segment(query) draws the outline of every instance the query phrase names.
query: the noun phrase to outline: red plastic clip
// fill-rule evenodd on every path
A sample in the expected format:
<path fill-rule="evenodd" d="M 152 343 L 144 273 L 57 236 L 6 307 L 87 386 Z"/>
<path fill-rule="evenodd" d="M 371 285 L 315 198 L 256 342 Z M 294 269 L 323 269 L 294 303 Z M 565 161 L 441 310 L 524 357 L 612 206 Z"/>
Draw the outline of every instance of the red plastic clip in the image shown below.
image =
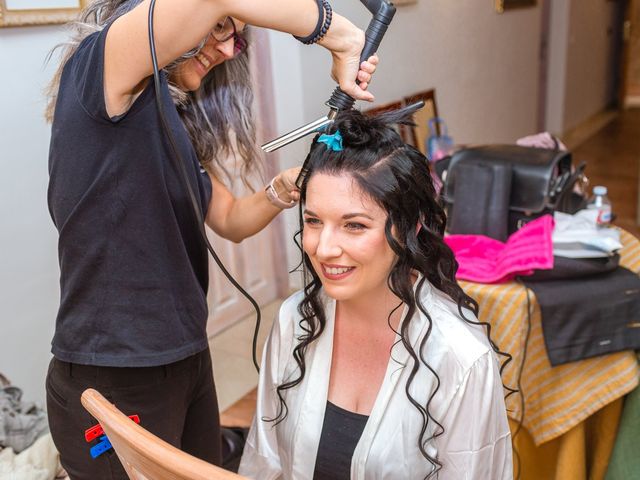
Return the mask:
<path fill-rule="evenodd" d="M 104 435 L 104 431 L 100 424 L 98 424 L 93 426 L 85 431 L 85 438 L 86 442 L 90 442 L 95 439 L 103 435 Z M 134 414 L 128 417 L 137 424 L 141 423 L 140 422 L 139 416 Z"/>

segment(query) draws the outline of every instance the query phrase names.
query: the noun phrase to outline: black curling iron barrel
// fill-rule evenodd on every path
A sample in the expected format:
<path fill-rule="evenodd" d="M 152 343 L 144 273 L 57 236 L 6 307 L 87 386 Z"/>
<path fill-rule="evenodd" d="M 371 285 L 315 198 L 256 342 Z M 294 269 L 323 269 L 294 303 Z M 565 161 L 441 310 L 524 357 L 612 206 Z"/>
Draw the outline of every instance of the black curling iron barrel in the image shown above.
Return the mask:
<path fill-rule="evenodd" d="M 329 108 L 329 112 L 324 116 L 314 121 L 263 145 L 262 149 L 266 152 L 272 152 L 309 134 L 319 131 L 331 123 L 339 111 L 347 110 L 353 108 L 355 101 L 351 96 L 344 92 L 337 86 L 326 104 Z M 365 44 L 360 58 L 360 62 L 364 61 L 376 52 L 392 20 L 396 10 L 393 5 L 385 0 L 360 0 L 373 16 L 365 33 Z"/>

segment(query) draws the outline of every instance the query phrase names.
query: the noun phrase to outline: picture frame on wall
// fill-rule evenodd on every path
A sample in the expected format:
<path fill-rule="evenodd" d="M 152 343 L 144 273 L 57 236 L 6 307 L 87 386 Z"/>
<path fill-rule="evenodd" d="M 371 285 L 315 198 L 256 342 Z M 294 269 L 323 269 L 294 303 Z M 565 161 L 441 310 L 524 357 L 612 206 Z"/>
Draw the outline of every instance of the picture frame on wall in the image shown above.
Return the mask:
<path fill-rule="evenodd" d="M 495 7 L 498 13 L 502 13 L 507 10 L 518 8 L 529 7 L 537 5 L 537 0 L 495 0 Z"/>
<path fill-rule="evenodd" d="M 420 101 L 424 101 L 424 107 L 414 113 L 413 118 L 414 125 L 405 127 L 408 131 L 406 142 L 412 145 L 425 155 L 427 155 L 427 140 L 431 133 L 440 134 L 437 123 L 435 126 L 436 132 L 430 132 L 429 125 L 430 120 L 438 117 L 438 110 L 436 104 L 435 89 L 429 89 L 403 98 L 403 104 L 407 106 Z"/>
<path fill-rule="evenodd" d="M 56 24 L 61 24 L 72 20 L 79 14 L 83 7 L 86 0 L 0 0 L 0 27 L 13 27 Z"/>

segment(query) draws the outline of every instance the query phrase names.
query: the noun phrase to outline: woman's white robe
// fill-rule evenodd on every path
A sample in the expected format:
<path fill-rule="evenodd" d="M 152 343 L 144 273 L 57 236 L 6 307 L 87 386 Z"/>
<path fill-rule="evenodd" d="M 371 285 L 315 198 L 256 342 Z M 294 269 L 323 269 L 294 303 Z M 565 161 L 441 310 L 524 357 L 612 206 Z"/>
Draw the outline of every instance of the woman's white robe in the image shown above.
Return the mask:
<path fill-rule="evenodd" d="M 456 306 L 449 297 L 425 282 L 421 298 L 432 319 L 432 330 L 424 349 L 425 360 L 438 375 L 440 382 L 422 363 L 410 388 L 412 395 L 424 406 L 430 395 L 437 389 L 429 408 L 430 413 L 444 428 L 444 433 L 429 442 L 425 449 L 443 465 L 437 479 L 512 480 L 512 447 L 498 362 L 482 327 L 472 326 L 461 319 Z M 296 308 L 304 295 L 299 291 L 283 303 L 264 349 L 258 390 L 257 409 L 244 451 L 239 474 L 259 480 L 281 479 L 312 480 L 327 398 L 333 341 L 335 301 L 325 300 L 327 321 L 325 331 L 306 351 L 306 371 L 302 383 L 284 392 L 288 412 L 286 418 L 277 425 L 264 419 L 276 417 L 279 406 L 276 386 L 297 376 L 297 368 L 292 352 L 302 331 L 299 325 L 300 316 Z M 424 479 L 433 467 L 420 452 L 417 441 L 423 424 L 421 414 L 408 400 L 405 389 L 413 361 L 399 341 L 392 349 L 386 373 L 368 421 L 354 452 L 351 465 L 351 478 L 359 480 L 406 479 Z M 429 326 L 426 316 L 418 311 L 410 328 L 411 343 L 416 351 Z M 435 424 L 430 420 L 426 436 L 433 435 Z M 473 314 L 465 309 L 465 316 L 475 321 Z"/>

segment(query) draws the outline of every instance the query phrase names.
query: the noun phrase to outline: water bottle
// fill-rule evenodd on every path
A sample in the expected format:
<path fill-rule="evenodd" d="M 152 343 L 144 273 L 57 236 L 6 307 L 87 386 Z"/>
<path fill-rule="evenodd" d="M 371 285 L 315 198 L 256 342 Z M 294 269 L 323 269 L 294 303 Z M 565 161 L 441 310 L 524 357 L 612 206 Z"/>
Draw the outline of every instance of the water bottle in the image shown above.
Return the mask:
<path fill-rule="evenodd" d="M 588 209 L 597 209 L 598 213 L 596 222 L 598 226 L 603 227 L 609 226 L 611 224 L 612 214 L 612 208 L 611 203 L 607 196 L 607 188 L 604 186 L 595 186 L 593 189 L 593 194 L 587 206 Z"/>

